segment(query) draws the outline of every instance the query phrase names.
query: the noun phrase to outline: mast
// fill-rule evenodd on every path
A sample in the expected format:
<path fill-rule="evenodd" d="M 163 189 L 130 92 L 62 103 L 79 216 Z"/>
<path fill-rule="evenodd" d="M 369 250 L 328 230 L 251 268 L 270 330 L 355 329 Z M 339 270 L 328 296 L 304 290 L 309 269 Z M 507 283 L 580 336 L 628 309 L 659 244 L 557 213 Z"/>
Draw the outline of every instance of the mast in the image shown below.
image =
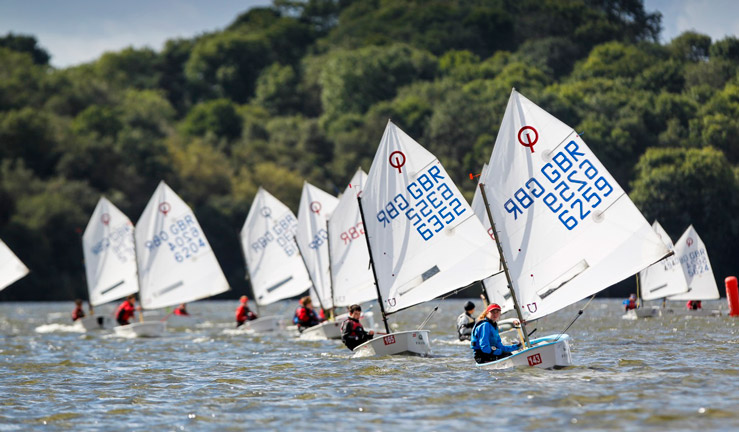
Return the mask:
<path fill-rule="evenodd" d="M 640 308 L 641 304 L 640 284 L 640 280 L 639 273 L 636 273 L 636 284 L 637 296 L 637 300 L 636 304 L 637 308 Z"/>
<path fill-rule="evenodd" d="M 330 288 L 330 292 L 332 303 L 332 307 L 330 310 L 330 320 L 334 322 L 335 308 L 334 289 L 332 269 L 331 268 L 331 250 L 330 243 L 331 245 L 329 227 L 329 222 L 327 218 L 326 220 L 327 243 L 328 261 L 329 278 Z"/>
<path fill-rule="evenodd" d="M 512 281 L 499 239 L 498 233 L 496 229 L 492 214 L 490 210 L 489 205 L 483 183 L 480 183 L 479 186 L 483 200 L 484 200 L 486 211 L 492 227 L 496 244 L 507 280 L 508 285 L 512 298 L 516 312 L 520 322 L 523 333 L 524 342 L 527 347 L 531 346 L 525 324 Z"/>
<path fill-rule="evenodd" d="M 133 242 L 135 259 L 134 261 L 136 264 L 136 272 L 137 282 L 139 289 L 139 294 L 140 292 L 141 284 L 139 268 L 138 261 L 139 256 L 137 250 L 136 231 L 136 227 L 132 225 L 133 227 Z M 143 314 L 143 304 L 139 295 L 139 306 L 140 310 L 139 317 L 139 322 L 144 323 Z"/>
<path fill-rule="evenodd" d="M 318 292 L 318 289 L 314 282 L 310 271 L 307 266 L 305 259 L 301 250 L 298 242 L 295 236 L 293 236 L 293 238 L 302 260 L 307 272 L 317 298 L 320 306 L 322 310 L 324 310 L 320 295 Z"/>
<path fill-rule="evenodd" d="M 367 244 L 369 254 L 370 262 L 372 268 L 377 294 L 378 303 L 379 303 L 385 328 L 388 335 L 390 332 L 384 307 L 382 296 L 379 287 L 375 266 L 373 261 L 373 257 L 370 244 L 368 231 L 363 212 L 363 209 L 360 196 L 357 196 L 359 206 L 360 214 L 364 228 L 365 233 L 365 237 Z"/>

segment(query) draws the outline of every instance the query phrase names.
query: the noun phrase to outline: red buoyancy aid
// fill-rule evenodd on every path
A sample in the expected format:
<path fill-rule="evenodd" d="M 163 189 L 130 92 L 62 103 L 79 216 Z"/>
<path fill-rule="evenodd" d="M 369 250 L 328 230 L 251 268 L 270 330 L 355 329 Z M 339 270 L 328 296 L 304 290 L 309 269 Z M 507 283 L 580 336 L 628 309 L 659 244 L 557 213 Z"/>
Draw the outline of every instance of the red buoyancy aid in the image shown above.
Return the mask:
<path fill-rule="evenodd" d="M 237 323 L 242 323 L 248 320 L 249 321 L 257 319 L 257 315 L 251 311 L 245 304 L 241 304 L 236 310 L 236 319 Z"/>
<path fill-rule="evenodd" d="M 636 309 L 636 301 L 632 299 L 629 299 L 628 304 L 627 302 L 626 309 L 629 310 Z"/>
<path fill-rule="evenodd" d="M 311 310 L 303 306 L 301 306 L 296 310 L 297 324 L 304 327 L 310 327 L 318 324 L 320 321 L 315 311 L 316 310 Z"/>
<path fill-rule="evenodd" d="M 135 307 L 127 300 L 120 304 L 117 310 L 115 315 L 117 320 L 123 322 L 128 322 L 134 315 L 135 311 Z"/>
<path fill-rule="evenodd" d="M 82 308 L 80 307 L 76 307 L 72 314 L 72 320 L 75 321 L 79 319 L 84 318 L 85 314 Z"/>

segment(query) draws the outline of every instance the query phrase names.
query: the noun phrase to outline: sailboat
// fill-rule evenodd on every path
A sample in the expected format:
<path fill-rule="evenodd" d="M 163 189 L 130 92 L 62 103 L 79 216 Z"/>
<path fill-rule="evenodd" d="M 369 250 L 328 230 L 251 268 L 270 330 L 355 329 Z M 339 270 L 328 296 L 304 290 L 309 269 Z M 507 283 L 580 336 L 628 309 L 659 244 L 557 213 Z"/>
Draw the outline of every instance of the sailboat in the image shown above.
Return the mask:
<path fill-rule="evenodd" d="M 265 306 L 286 298 L 294 297 L 308 290 L 311 285 L 310 279 L 295 242 L 295 236 L 297 232 L 297 219 L 288 207 L 260 186 L 255 197 L 241 232 L 241 244 L 253 293 L 257 306 Z M 246 328 L 256 332 L 265 332 L 278 331 L 281 327 L 280 318 L 276 316 L 265 316 L 246 323 Z"/>
<path fill-rule="evenodd" d="M 1 239 L 0 241 L 0 291 L 1 291 L 15 282 L 28 274 L 29 270 L 23 263 Z"/>
<path fill-rule="evenodd" d="M 333 292 L 333 301 L 335 306 L 347 306 L 371 302 L 377 298 L 371 269 L 369 265 L 369 255 L 364 237 L 365 233 L 357 203 L 357 196 L 365 187 L 367 175 L 360 167 L 352 178 L 329 220 L 329 249 L 331 276 L 331 284 Z"/>
<path fill-rule="evenodd" d="M 501 254 L 517 314 L 523 323 L 539 319 L 596 293 L 632 275 L 667 256 L 669 251 L 627 195 L 574 130 L 523 96 L 513 88 L 481 188 L 498 248 Z M 568 334 L 562 333 L 531 340 L 524 329 L 524 349 L 500 360 L 477 365 L 485 368 L 500 369 L 518 366 L 552 368 L 572 365 Z"/>
<path fill-rule="evenodd" d="M 115 322 L 111 316 L 93 315 L 93 307 L 114 301 L 139 291 L 134 240 L 134 228 L 129 218 L 106 198 L 101 196 L 83 233 L 82 242 L 91 315 L 79 320 L 86 331 L 114 328 Z"/>
<path fill-rule="evenodd" d="M 486 301 L 490 304 L 494 303 L 501 306 L 501 315 L 514 309 L 513 300 L 501 262 L 497 273 L 481 281 Z M 475 191 L 471 205 L 472 209 L 490 237 L 492 243 L 495 244 L 495 240 L 479 185 L 487 172 L 488 164 L 485 162 L 478 182 L 478 186 Z M 508 318 L 498 321 L 498 326 L 501 338 L 514 338 L 520 327 L 516 318 Z M 497 247 L 493 252 L 497 253 Z"/>
<path fill-rule="evenodd" d="M 664 299 L 669 296 L 688 291 L 688 285 L 681 265 L 677 256 L 674 254 L 643 270 L 637 274 L 637 298 L 642 301 L 646 301 Z M 623 316 L 627 318 L 643 318 L 660 316 L 661 312 L 659 306 L 646 307 L 641 303 L 638 308 L 630 310 Z M 657 220 L 651 226 L 670 251 L 674 251 L 674 246 L 669 236 Z"/>
<path fill-rule="evenodd" d="M 706 248 L 704 243 L 692 225 L 690 225 L 679 239 L 675 247 L 675 254 L 681 265 L 688 287 L 687 292 L 673 295 L 667 299 L 676 301 L 695 300 L 699 301 L 719 299 L 720 296 Z M 678 309 L 666 309 L 665 314 L 686 315 L 721 315 L 719 310 L 700 309 L 696 310 Z"/>
<path fill-rule="evenodd" d="M 296 241 L 312 283 L 309 291 L 313 305 L 317 305 L 326 312 L 334 308 L 329 265 L 327 222 L 338 203 L 339 199 L 304 181 L 298 212 L 298 231 L 296 237 Z M 337 339 L 341 337 L 340 327 L 341 323 L 330 319 L 318 325 L 305 329 L 300 335 L 301 339 Z"/>
<path fill-rule="evenodd" d="M 364 230 L 357 201 L 357 197 L 365 187 L 367 175 L 360 167 L 354 175 L 342 195 L 328 222 L 328 253 L 332 299 L 334 307 L 347 307 L 353 304 L 367 303 L 376 300 L 376 294 L 372 272 L 369 263 L 369 255 L 364 237 Z M 368 309 L 364 309 L 360 316 L 360 321 L 365 329 L 370 329 L 374 327 L 374 313 Z M 335 317 L 335 321 L 339 323 L 339 330 L 344 321 L 348 318 L 348 312 Z"/>
<path fill-rule="evenodd" d="M 191 209 L 165 182 L 161 181 L 144 210 L 136 225 L 135 238 L 141 305 L 143 309 L 158 309 L 210 297 L 229 290 L 229 285 L 201 228 Z M 118 335 L 145 337 L 162 335 L 166 329 L 166 323 L 162 320 L 134 323 L 114 328 Z"/>
<path fill-rule="evenodd" d="M 420 329 L 390 333 L 387 321 L 389 315 L 444 295 L 481 280 L 497 272 L 499 259 L 490 246 L 490 239 L 469 205 L 436 157 L 389 121 L 373 161 L 365 187 L 358 199 L 375 282 L 377 297 L 387 335 L 375 338 L 355 348 L 356 356 L 409 354 L 426 355 L 430 354 L 429 331 Z"/>

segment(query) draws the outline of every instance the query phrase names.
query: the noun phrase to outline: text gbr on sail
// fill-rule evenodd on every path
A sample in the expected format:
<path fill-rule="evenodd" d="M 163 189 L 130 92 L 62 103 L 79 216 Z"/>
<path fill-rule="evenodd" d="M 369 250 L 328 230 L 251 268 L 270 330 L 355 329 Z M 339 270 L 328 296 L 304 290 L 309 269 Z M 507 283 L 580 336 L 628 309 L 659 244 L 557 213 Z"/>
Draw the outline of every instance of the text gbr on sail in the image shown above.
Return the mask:
<path fill-rule="evenodd" d="M 573 140 L 566 144 L 563 151 L 556 153 L 551 162 L 546 163 L 535 176 L 530 178 L 519 188 L 514 192 L 513 197 L 504 202 L 504 209 L 516 219 L 532 206 L 536 199 L 540 199 L 568 230 L 572 230 L 603 202 L 603 198 L 608 197 L 615 190 L 606 177 L 607 173 L 601 176 L 595 165 L 585 156 L 577 142 Z"/>

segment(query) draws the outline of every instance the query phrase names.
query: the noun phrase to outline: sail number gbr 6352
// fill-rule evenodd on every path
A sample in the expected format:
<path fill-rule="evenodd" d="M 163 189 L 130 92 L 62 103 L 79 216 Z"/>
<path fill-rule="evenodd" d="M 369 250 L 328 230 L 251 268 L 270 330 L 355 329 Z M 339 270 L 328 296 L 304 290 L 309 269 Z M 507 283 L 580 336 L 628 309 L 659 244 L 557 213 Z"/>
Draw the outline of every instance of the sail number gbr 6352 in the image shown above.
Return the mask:
<path fill-rule="evenodd" d="M 466 211 L 459 198 L 454 193 L 441 174 L 439 166 L 433 165 L 406 187 L 406 191 L 396 194 L 376 215 L 378 221 L 382 223 L 383 229 L 399 216 L 404 215 L 412 224 L 418 233 L 425 241 L 429 240 Z"/>
<path fill-rule="evenodd" d="M 516 219 L 530 208 L 536 200 L 541 200 L 568 230 L 572 230 L 594 210 L 601 205 L 604 199 L 613 193 L 614 189 L 606 177 L 608 173 L 601 174 L 595 166 L 580 149 L 578 143 L 573 140 L 566 144 L 563 151 L 556 153 L 551 162 L 546 163 L 540 170 L 541 176 L 536 175 L 528 179 L 524 184 L 513 193 L 513 197 L 507 200 L 503 205 L 504 209 Z"/>

